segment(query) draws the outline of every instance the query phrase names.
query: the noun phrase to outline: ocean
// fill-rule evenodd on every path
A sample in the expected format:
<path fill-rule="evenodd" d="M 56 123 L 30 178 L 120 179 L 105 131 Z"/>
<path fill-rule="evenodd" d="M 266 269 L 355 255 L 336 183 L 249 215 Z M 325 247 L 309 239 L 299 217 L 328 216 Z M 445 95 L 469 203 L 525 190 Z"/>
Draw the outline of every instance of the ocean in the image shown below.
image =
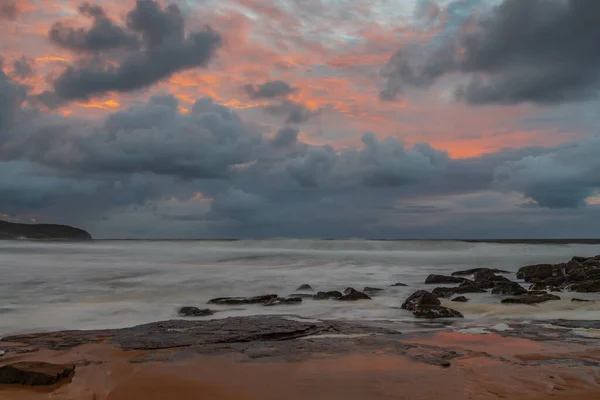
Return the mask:
<path fill-rule="evenodd" d="M 410 326 L 428 327 L 424 321 L 416 322 L 411 313 L 400 309 L 401 303 L 416 290 L 452 285 L 423 285 L 428 274 L 449 274 L 455 271 L 480 267 L 500 268 L 515 272 L 525 264 L 567 262 L 573 255 L 592 256 L 600 253 L 599 245 L 576 244 L 471 243 L 456 241 L 282 240 L 201 241 L 98 241 L 75 243 L 12 241 L 0 242 L 0 335 L 56 330 L 116 328 L 178 318 L 177 309 L 181 306 L 207 307 L 208 299 L 224 296 L 249 296 L 274 293 L 284 296 L 294 293 L 297 286 L 307 283 L 317 290 L 342 290 L 349 286 L 361 290 L 366 286 L 386 289 L 370 301 L 346 302 L 305 300 L 299 305 L 271 307 L 256 306 L 228 307 L 211 306 L 217 313 L 214 318 L 260 314 L 289 314 L 306 318 L 359 320 L 398 325 L 404 329 Z M 572 303 L 570 298 L 600 299 L 598 294 L 561 293 L 562 300 L 534 306 L 509 306 L 500 304 L 500 297 L 489 294 L 468 294 L 470 303 L 452 303 L 451 307 L 462 312 L 467 323 L 489 324 L 508 319 L 600 319 L 600 303 Z M 396 282 L 405 283 L 408 287 L 389 287 Z"/>

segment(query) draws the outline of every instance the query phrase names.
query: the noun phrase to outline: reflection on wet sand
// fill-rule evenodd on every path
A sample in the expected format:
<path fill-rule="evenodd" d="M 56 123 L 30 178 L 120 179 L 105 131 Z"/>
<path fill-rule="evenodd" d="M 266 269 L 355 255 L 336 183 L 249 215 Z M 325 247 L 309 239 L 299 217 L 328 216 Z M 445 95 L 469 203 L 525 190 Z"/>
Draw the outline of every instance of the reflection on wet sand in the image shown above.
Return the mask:
<path fill-rule="evenodd" d="M 577 344 L 570 345 L 545 343 L 493 335 L 478 335 L 442 332 L 435 335 L 410 339 L 405 342 L 428 344 L 451 349 L 464 349 L 466 356 L 455 359 L 449 368 L 425 364 L 406 357 L 387 354 L 384 349 L 365 354 L 358 349 L 343 356 L 322 355 L 316 354 L 307 360 L 292 362 L 265 360 L 251 361 L 240 355 L 216 356 L 199 356 L 191 352 L 177 360 L 162 361 L 160 356 L 153 356 L 151 362 L 138 362 L 148 352 L 126 351 L 104 344 L 84 345 L 62 351 L 41 350 L 4 359 L 2 363 L 26 360 L 41 360 L 57 363 L 74 362 L 79 364 L 72 380 L 56 387 L 40 389 L 17 387 L 0 387 L 0 399 L 23 400 L 121 400 L 208 399 L 212 400 L 327 399 L 413 399 L 482 400 L 503 398 L 518 400 L 566 399 L 595 400 L 600 399 L 600 370 L 594 366 L 586 366 L 586 361 L 600 360 L 600 350 Z M 546 361 L 570 359 L 569 363 Z"/>

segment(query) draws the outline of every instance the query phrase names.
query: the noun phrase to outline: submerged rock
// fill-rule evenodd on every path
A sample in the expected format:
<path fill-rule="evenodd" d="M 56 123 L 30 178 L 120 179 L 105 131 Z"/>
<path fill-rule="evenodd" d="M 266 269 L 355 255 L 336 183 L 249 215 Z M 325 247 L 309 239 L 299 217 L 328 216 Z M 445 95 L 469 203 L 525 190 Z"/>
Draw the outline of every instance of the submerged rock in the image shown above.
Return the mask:
<path fill-rule="evenodd" d="M 520 296 L 529 292 L 524 288 L 517 282 L 501 282 L 496 284 L 492 290 L 492 294 L 502 295 L 515 296 Z"/>
<path fill-rule="evenodd" d="M 378 288 L 369 287 L 365 287 L 363 290 L 363 292 L 370 293 L 374 294 L 378 292 L 384 291 L 384 289 Z"/>
<path fill-rule="evenodd" d="M 302 284 L 295 290 L 298 291 L 308 291 L 313 292 L 314 290 L 311 285 L 307 284 Z"/>
<path fill-rule="evenodd" d="M 400 308 L 412 311 L 423 306 L 440 306 L 441 302 L 436 295 L 431 293 L 424 290 L 419 290 L 414 293 L 406 299 Z"/>
<path fill-rule="evenodd" d="M 278 297 L 278 298 L 272 300 L 264 304 L 264 306 L 290 305 L 299 304 L 302 302 L 302 298 L 298 297 L 294 297 L 282 298 Z"/>
<path fill-rule="evenodd" d="M 588 300 L 576 298 L 572 298 L 571 301 L 574 302 L 596 302 L 592 300 Z"/>
<path fill-rule="evenodd" d="M 449 276 L 447 276 L 432 274 L 427 277 L 425 281 L 425 284 L 433 284 L 454 283 L 462 283 L 466 281 L 470 281 L 468 279 Z"/>
<path fill-rule="evenodd" d="M 185 306 L 180 308 L 178 313 L 182 316 L 195 317 L 202 317 L 207 316 L 214 315 L 213 311 L 209 309 L 200 309 L 196 307 Z"/>
<path fill-rule="evenodd" d="M 313 294 L 305 293 L 294 293 L 289 295 L 290 298 L 295 298 L 310 299 L 314 298 L 314 296 Z"/>
<path fill-rule="evenodd" d="M 396 284 L 392 284 L 391 287 L 406 287 L 409 286 L 403 283 L 394 283 Z"/>
<path fill-rule="evenodd" d="M 464 276 L 473 275 L 480 272 L 486 271 L 491 272 L 496 274 L 498 273 L 507 274 L 511 272 L 503 270 L 498 269 L 484 268 L 473 268 L 475 269 L 471 269 L 453 272 L 451 275 L 454 276 Z"/>
<path fill-rule="evenodd" d="M 313 297 L 314 300 L 319 300 L 338 299 L 340 298 L 344 295 L 340 292 L 338 291 L 330 291 L 328 292 L 319 292 L 314 296 Z"/>
<path fill-rule="evenodd" d="M 0 384 L 14 384 L 35 386 L 48 385 L 53 385 L 65 378 L 71 377 L 74 373 L 75 369 L 75 365 L 71 364 L 53 364 L 42 362 L 18 362 L 20 363 L 11 364 L 0 367 Z"/>
<path fill-rule="evenodd" d="M 357 291 L 354 291 L 339 298 L 338 300 L 343 301 L 348 301 L 367 300 L 371 300 L 371 296 L 370 298 L 367 294 Z"/>
<path fill-rule="evenodd" d="M 420 306 L 413 310 L 413 315 L 417 318 L 429 319 L 450 318 L 464 318 L 464 316 L 459 312 L 455 310 L 445 307 L 437 305 L 438 306 Z"/>
<path fill-rule="evenodd" d="M 255 304 L 265 304 L 279 297 L 275 294 L 266 295 L 251 297 L 227 297 L 217 298 L 209 300 L 208 304 L 225 305 L 232 305 Z"/>
<path fill-rule="evenodd" d="M 457 297 L 451 300 L 453 302 L 467 302 L 470 300 L 464 296 L 460 296 L 458 297 Z"/>
<path fill-rule="evenodd" d="M 544 294 L 542 295 L 524 295 L 516 297 L 512 297 L 504 299 L 501 302 L 504 304 L 523 304 L 530 305 L 537 304 L 549 301 L 560 300 L 562 299 L 558 296 L 550 294 Z"/>

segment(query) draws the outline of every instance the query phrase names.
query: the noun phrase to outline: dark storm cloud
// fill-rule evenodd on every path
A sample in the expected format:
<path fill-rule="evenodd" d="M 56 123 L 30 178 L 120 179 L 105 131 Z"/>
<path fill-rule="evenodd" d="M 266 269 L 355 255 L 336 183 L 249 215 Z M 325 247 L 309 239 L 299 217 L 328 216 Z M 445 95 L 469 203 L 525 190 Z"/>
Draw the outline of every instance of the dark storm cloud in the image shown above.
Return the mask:
<path fill-rule="evenodd" d="M 3 60 L 0 56 L 0 146 L 2 143 L 3 139 L 10 131 L 20 118 L 22 114 L 21 106 L 27 97 L 27 92 L 25 87 L 11 80 L 3 71 Z"/>
<path fill-rule="evenodd" d="M 272 144 L 277 147 L 284 147 L 292 145 L 296 143 L 298 138 L 299 131 L 297 128 L 289 127 L 285 127 L 278 130 L 276 134 L 271 141 Z"/>
<path fill-rule="evenodd" d="M 295 92 L 297 89 L 293 87 L 286 82 L 279 80 L 269 81 L 259 85 L 255 85 L 249 84 L 243 87 L 245 91 L 251 99 L 255 99 L 268 98 L 272 98 L 289 95 Z"/>
<path fill-rule="evenodd" d="M 457 98 L 471 104 L 516 104 L 526 102 L 549 104 L 587 99 L 597 96 L 600 85 L 600 28 L 596 16 L 600 14 L 600 2 L 593 0 L 504 0 L 501 4 L 467 22 L 464 30 L 424 58 L 416 56 L 416 52 L 404 49 L 395 54 L 390 60 L 384 71 L 388 78 L 387 86 L 381 94 L 381 99 L 390 100 L 407 87 L 428 87 L 444 76 L 456 73 L 465 74 L 469 79 L 467 83 L 459 86 L 456 91 Z"/>
<path fill-rule="evenodd" d="M 84 3 L 79 6 L 78 10 L 81 15 L 92 18 L 92 27 L 88 29 L 78 28 L 78 29 L 68 26 L 61 22 L 54 23 L 50 29 L 48 35 L 52 43 L 76 52 L 96 52 L 119 48 L 134 49 L 138 48 L 140 44 L 138 38 L 135 33 L 129 32 L 123 27 L 119 27 L 108 17 L 100 6 Z"/>
<path fill-rule="evenodd" d="M 32 77 L 35 73 L 35 61 L 33 58 L 22 56 L 21 58 L 14 61 L 13 64 L 13 72 L 16 77 L 23 79 Z"/>
<path fill-rule="evenodd" d="M 497 168 L 495 172 L 495 179 L 497 187 L 515 191 L 521 193 L 534 201 L 541 207 L 554 208 L 574 208 L 586 206 L 586 199 L 600 191 L 600 161 L 597 156 L 600 146 L 600 137 L 596 136 L 582 141 L 543 151 L 542 153 L 507 162 Z"/>
<path fill-rule="evenodd" d="M 172 5 L 163 10 L 154 0 L 137 0 L 136 6 L 127 16 L 128 28 L 141 35 L 144 45 L 140 50 L 129 53 L 115 66 L 94 60 L 86 64 L 68 67 L 54 82 L 54 92 L 43 93 L 39 98 L 49 106 L 57 106 L 62 101 L 87 98 L 96 94 L 102 94 L 110 91 L 125 92 L 147 87 L 180 71 L 197 67 L 205 67 L 221 44 L 221 36 L 208 26 L 200 31 L 191 33 L 186 36 L 184 32 L 184 20 L 177 6 Z M 94 15 L 100 14 L 97 10 Z"/>
<path fill-rule="evenodd" d="M 265 107 L 265 110 L 272 115 L 281 116 L 285 117 L 285 122 L 289 124 L 299 124 L 305 122 L 321 113 L 322 109 L 312 110 L 303 104 L 286 99 L 279 104 L 270 105 Z"/>
<path fill-rule="evenodd" d="M 5 19 L 12 20 L 17 17 L 19 11 L 17 7 L 16 0 L 0 0 L 0 19 Z"/>

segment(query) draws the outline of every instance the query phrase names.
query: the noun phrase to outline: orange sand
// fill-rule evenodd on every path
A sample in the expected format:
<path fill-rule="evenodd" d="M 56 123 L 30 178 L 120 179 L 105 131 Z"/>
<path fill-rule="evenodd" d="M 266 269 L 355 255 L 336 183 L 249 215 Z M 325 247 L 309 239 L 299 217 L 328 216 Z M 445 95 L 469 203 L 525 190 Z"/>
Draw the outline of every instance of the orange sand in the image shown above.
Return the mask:
<path fill-rule="evenodd" d="M 516 361 L 574 357 L 597 358 L 600 354 L 600 350 L 542 344 L 521 339 L 510 339 L 493 336 L 439 334 L 433 338 L 425 339 L 421 343 L 434 342 L 439 346 L 468 349 L 470 355 L 453 361 L 450 368 L 428 365 L 400 356 L 385 354 L 366 354 L 358 353 L 341 356 L 319 356 L 302 362 L 249 362 L 240 356 L 199 356 L 176 362 L 129 363 L 144 352 L 125 352 L 108 345 L 85 345 L 66 351 L 40 351 L 0 360 L 5 363 L 23 360 L 33 360 L 60 363 L 82 361 L 104 361 L 103 363 L 77 367 L 75 375 L 71 381 L 53 388 L 0 387 L 0 399 L 21 400 L 198 400 L 270 400 L 341 399 L 470 400 L 506 399 L 517 400 L 600 400 L 600 372 L 598 368 L 560 365 L 522 366 L 514 363 L 506 363 L 483 355 L 482 351 L 495 355 L 502 355 Z"/>

